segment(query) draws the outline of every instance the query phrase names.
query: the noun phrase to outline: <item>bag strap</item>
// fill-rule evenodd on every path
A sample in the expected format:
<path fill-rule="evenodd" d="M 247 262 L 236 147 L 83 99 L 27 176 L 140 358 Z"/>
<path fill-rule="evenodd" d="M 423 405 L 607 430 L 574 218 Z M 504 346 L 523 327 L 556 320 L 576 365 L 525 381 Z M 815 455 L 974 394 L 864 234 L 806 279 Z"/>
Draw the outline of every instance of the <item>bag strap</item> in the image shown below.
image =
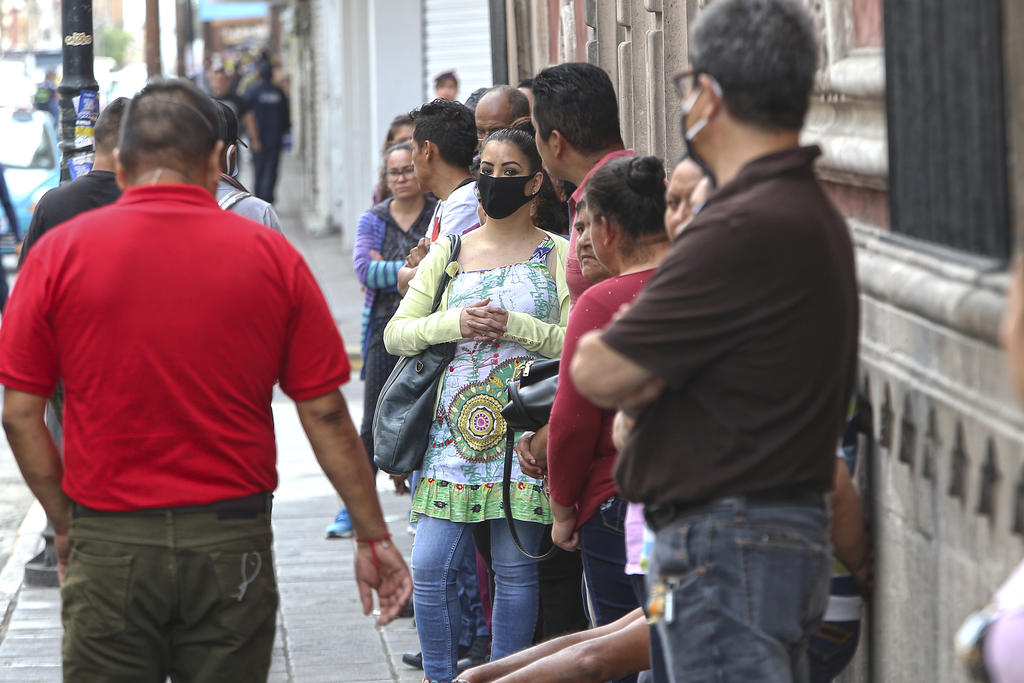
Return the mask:
<path fill-rule="evenodd" d="M 457 261 L 461 248 L 461 237 L 457 234 L 448 236 L 451 250 L 449 258 L 446 264 L 435 295 L 430 313 L 436 312 L 447 287 L 452 278 L 448 271 L 448 266 Z"/>
<path fill-rule="evenodd" d="M 244 199 L 253 196 L 248 191 L 237 189 L 226 195 L 218 202 L 218 204 L 222 210 L 229 210 L 240 201 Z"/>
<path fill-rule="evenodd" d="M 544 560 L 553 556 L 559 550 L 558 546 L 553 544 L 546 552 L 540 555 L 534 555 L 524 548 L 518 536 L 514 523 L 511 510 L 510 495 L 512 460 L 514 456 L 515 434 L 513 430 L 507 430 L 505 460 L 502 487 L 503 512 L 514 544 L 521 553 L 528 558 L 536 560 Z"/>

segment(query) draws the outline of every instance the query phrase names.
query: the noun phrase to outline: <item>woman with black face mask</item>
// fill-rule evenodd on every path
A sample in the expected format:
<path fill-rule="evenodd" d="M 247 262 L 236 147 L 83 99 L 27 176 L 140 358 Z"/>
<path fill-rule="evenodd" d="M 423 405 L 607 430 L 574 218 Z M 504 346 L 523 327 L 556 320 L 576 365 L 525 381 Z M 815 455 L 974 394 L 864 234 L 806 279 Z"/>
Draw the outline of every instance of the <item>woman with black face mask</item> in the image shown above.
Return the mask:
<path fill-rule="evenodd" d="M 506 401 L 505 386 L 517 368 L 531 359 L 559 357 L 568 316 L 568 295 L 563 266 L 568 241 L 534 226 L 532 216 L 538 191 L 546 180 L 532 135 L 524 131 L 508 129 L 495 132 L 483 144 L 478 189 L 486 220 L 479 228 L 463 236 L 457 271 L 434 314 L 429 311 L 451 251 L 447 239 L 434 243 L 410 284 L 409 291 L 383 334 L 389 353 L 411 356 L 433 344 L 457 341 L 456 352 L 440 383 L 436 418 L 431 427 L 420 480 L 413 498 L 413 511 L 419 518 L 413 554 L 415 611 L 426 680 L 451 681 L 455 676 L 459 600 L 451 561 L 471 539 L 475 525 L 490 525 L 490 552 L 496 585 L 493 603 L 491 658 L 499 658 L 531 645 L 538 609 L 538 565 L 516 550 L 501 509 L 505 423 L 499 412 Z M 512 472 L 511 507 L 518 535 L 528 549 L 537 554 L 551 514 L 541 481 L 523 474 L 517 462 Z"/>

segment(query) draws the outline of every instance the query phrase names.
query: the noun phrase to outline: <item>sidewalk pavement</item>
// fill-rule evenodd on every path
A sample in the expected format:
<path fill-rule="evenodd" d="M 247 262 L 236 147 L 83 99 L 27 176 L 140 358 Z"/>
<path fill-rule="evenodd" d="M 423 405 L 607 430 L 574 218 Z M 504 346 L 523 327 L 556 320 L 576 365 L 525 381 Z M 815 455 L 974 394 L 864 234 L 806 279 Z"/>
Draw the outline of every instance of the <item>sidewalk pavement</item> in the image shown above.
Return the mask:
<path fill-rule="evenodd" d="M 356 542 L 352 539 L 324 540 L 324 530 L 339 508 L 338 498 L 317 465 L 291 401 L 277 390 L 273 403 L 278 449 L 279 487 L 275 493 L 273 523 L 275 560 L 281 600 L 270 678 L 272 683 L 419 682 L 423 673 L 401 663 L 401 653 L 420 649 L 412 619 L 400 619 L 383 628 L 377 627 L 373 616 L 363 616 L 354 579 L 353 562 Z M 0 682 L 32 683 L 61 681 L 60 644 L 62 634 L 59 590 L 20 586 L 24 565 L 38 550 L 45 517 L 36 503 L 21 525 L 12 556 L 0 574 L 0 595 L 12 595 L 0 632 Z M 309 238 L 300 222 L 298 182 L 297 162 L 289 155 L 283 157 L 277 209 L 287 237 L 305 256 L 321 286 L 349 349 L 358 351 L 362 296 L 352 269 L 350 254 L 342 251 L 338 234 Z M 406 533 L 409 497 L 395 495 L 388 479 L 381 474 L 377 484 L 384 513 L 395 541 L 408 560 L 413 539 Z M 362 384 L 355 370 L 352 381 L 343 389 L 357 428 L 362 416 Z"/>

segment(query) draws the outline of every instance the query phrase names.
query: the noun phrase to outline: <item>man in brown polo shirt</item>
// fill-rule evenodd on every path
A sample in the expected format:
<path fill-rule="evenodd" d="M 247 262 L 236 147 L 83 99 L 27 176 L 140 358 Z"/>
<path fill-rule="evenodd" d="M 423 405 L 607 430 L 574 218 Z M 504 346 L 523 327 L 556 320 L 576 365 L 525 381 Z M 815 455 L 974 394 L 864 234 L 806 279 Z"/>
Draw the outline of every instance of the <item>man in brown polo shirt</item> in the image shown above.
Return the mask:
<path fill-rule="evenodd" d="M 825 493 L 831 486 L 837 441 L 854 382 L 857 353 L 858 309 L 853 249 L 846 225 L 815 180 L 812 165 L 820 150 L 798 144 L 811 90 L 817 53 L 811 21 L 802 8 L 788 0 L 717 0 L 697 18 L 690 41 L 692 71 L 675 78 L 683 104 L 682 126 L 690 153 L 706 166 L 718 186 L 696 218 L 681 232 L 661 268 L 626 314 L 606 331 L 582 338 L 571 373 L 581 392 L 603 406 L 617 406 L 636 419 L 636 427 L 617 464 L 616 479 L 626 498 L 643 502 L 656 539 L 650 579 L 651 607 L 674 680 L 807 681 L 806 638 L 816 630 L 827 600 L 831 560 Z"/>

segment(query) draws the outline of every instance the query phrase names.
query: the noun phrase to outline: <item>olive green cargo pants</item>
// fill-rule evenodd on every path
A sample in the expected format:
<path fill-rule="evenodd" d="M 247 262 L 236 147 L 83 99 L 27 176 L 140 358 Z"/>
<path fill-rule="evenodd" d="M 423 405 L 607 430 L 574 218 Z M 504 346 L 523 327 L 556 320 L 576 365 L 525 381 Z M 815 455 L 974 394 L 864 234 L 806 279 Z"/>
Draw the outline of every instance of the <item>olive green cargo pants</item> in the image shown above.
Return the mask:
<path fill-rule="evenodd" d="M 69 536 L 71 547 L 66 580 L 62 590 L 62 618 L 65 629 L 62 651 L 64 681 L 78 683 L 103 682 L 164 683 L 169 675 L 173 682 L 266 681 L 275 631 L 278 594 L 274 572 L 269 512 L 235 515 L 210 511 L 125 513 L 92 513 L 76 508 Z"/>

